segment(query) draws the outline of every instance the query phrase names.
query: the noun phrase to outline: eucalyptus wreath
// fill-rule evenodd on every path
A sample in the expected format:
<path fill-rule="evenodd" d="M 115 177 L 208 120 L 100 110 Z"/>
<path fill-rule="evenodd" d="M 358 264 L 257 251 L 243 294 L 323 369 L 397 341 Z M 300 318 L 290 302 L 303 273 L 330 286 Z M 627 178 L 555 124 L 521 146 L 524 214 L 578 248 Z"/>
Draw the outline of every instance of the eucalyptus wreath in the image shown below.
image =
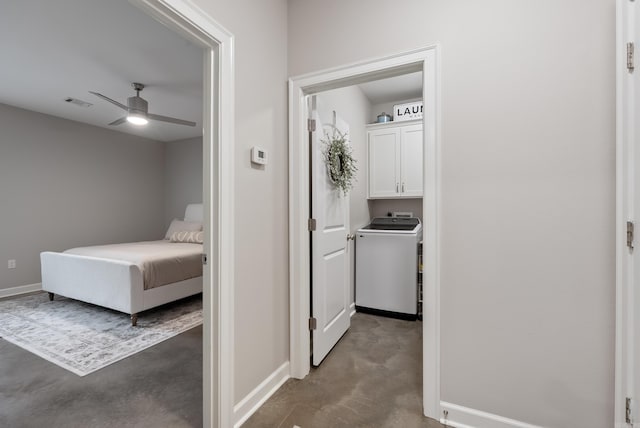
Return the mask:
<path fill-rule="evenodd" d="M 321 141 L 324 142 L 323 153 L 330 180 L 346 196 L 353 186 L 355 179 L 355 173 L 357 172 L 356 161 L 352 156 L 352 151 L 346 134 L 334 129 L 332 136 L 325 132 L 325 139 Z"/>

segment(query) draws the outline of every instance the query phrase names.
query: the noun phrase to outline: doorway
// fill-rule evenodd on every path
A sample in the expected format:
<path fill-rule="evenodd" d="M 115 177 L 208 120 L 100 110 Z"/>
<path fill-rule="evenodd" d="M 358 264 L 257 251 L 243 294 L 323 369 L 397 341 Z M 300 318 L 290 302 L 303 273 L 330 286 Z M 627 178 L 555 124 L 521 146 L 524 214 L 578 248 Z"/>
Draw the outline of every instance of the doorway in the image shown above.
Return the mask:
<path fill-rule="evenodd" d="M 325 91 L 414 72 L 423 72 L 423 94 L 424 112 L 422 124 L 425 131 L 423 137 L 424 195 L 423 199 L 424 229 L 423 257 L 430 268 L 425 271 L 424 280 L 423 377 L 423 407 L 425 416 L 438 418 L 440 413 L 439 392 L 439 258 L 440 154 L 438 46 L 434 45 L 415 51 L 353 65 L 293 78 L 289 82 L 290 135 L 289 139 L 290 251 L 290 347 L 291 377 L 303 379 L 310 371 L 310 337 L 308 329 L 309 315 L 311 262 L 308 250 L 310 243 L 308 228 L 310 195 L 306 184 L 310 181 L 308 144 L 304 144 L 307 133 L 308 110 L 305 103 L 306 97 Z"/>
<path fill-rule="evenodd" d="M 233 426 L 233 274 L 234 270 L 233 231 L 233 142 L 235 126 L 233 104 L 233 35 L 196 6 L 177 0 L 129 0 L 135 5 L 163 24 L 202 47 L 205 51 L 203 87 L 203 188 L 204 226 L 203 325 L 203 426 L 224 427 Z"/>
<path fill-rule="evenodd" d="M 44 66 L 15 68 L 17 76 L 55 85 L 53 95 L 49 98 L 30 85 L 12 85 L 9 78 L 5 79 L 3 87 L 30 87 L 33 96 L 39 103 L 51 98 L 53 108 L 61 110 L 60 104 L 75 122 L 61 122 L 58 118 L 29 115 L 30 126 L 16 125 L 30 131 L 36 123 L 41 123 L 44 136 L 34 140 L 50 149 L 48 156 L 43 150 L 33 150 L 51 169 L 42 168 L 45 179 L 32 181 L 65 206 L 61 213 L 69 212 L 70 224 L 81 233 L 91 232 L 91 228 L 82 225 L 75 219 L 79 207 L 92 206 L 95 210 L 88 216 L 93 223 L 113 223 L 128 225 L 135 218 L 133 226 L 118 235 L 108 228 L 93 243 L 108 240 L 148 240 L 163 228 L 163 184 L 164 149 L 147 137 L 138 148 L 138 139 L 120 139 L 117 132 L 89 133 L 82 119 L 99 122 L 101 127 L 126 126 L 119 117 L 125 110 L 140 123 L 148 119 L 176 124 L 175 118 L 195 119 L 195 114 L 182 116 L 173 108 L 163 111 L 162 103 L 152 102 L 150 111 L 172 116 L 153 115 L 147 111 L 147 102 L 139 97 L 131 97 L 133 90 L 121 95 L 115 90 L 104 90 L 94 83 L 105 84 L 107 76 L 125 79 L 126 86 L 138 81 L 137 73 L 157 81 L 141 80 L 149 86 L 143 96 L 159 81 L 167 82 L 173 79 L 160 71 L 165 67 L 156 62 L 142 70 L 130 70 L 138 64 L 146 60 L 171 45 L 181 54 L 191 50 L 204 52 L 204 67 L 199 56 L 193 75 L 204 76 L 204 89 L 195 89 L 202 99 L 203 120 L 204 174 L 204 216 L 198 215 L 204 225 L 204 251 L 197 249 L 194 255 L 197 263 L 202 251 L 205 256 L 204 279 L 204 406 L 197 400 L 195 408 L 204 408 L 204 426 L 230 426 L 232 408 L 231 355 L 221 353 L 232 349 L 231 324 L 233 265 L 232 233 L 233 127 L 232 36 L 199 9 L 189 3 L 173 0 L 123 0 L 116 2 L 87 2 L 93 11 L 77 8 L 80 2 L 60 4 L 42 3 L 42 7 L 30 3 L 14 22 L 24 21 L 22 28 L 28 29 L 29 38 L 15 36 L 24 44 L 27 40 L 35 46 L 30 52 L 9 41 L 19 58 L 45 62 Z M 132 53 L 130 49 L 137 31 L 155 41 L 161 40 L 157 49 L 143 54 Z M 73 181 L 82 184 L 97 200 L 62 199 L 58 193 L 78 194 L 68 183 Z M 71 84 L 62 92 L 63 81 L 47 73 L 47 65 L 55 66 L 61 75 L 70 77 Z M 97 118 L 95 112 L 117 106 L 122 109 L 107 120 Z M 73 45 L 85 49 L 76 64 L 63 60 L 72 56 L 69 50 Z M 72 179 L 60 180 L 61 185 L 57 188 L 51 171 L 61 170 Z M 106 172 L 93 181 L 83 180 L 83 176 L 100 169 Z M 76 162 L 70 153 L 83 153 L 85 162 Z M 50 154 L 73 159 L 64 165 Z M 60 146 L 49 144 L 58 131 Z M 111 53 L 112 62 L 105 67 L 103 57 Z M 131 108 L 114 99 L 125 100 L 128 94 Z M 173 70 L 181 71 L 179 64 L 190 62 L 183 57 Z M 147 30 L 151 27 L 160 28 L 161 36 Z M 65 240 L 60 240 L 60 250 L 70 247 Z M 67 133 L 59 133 L 60 123 L 69 129 Z M 130 206 L 143 206 L 145 210 L 126 210 Z M 113 98 L 97 93 L 90 95 L 86 91 L 101 91 Z M 70 134 L 80 135 L 70 145 Z M 70 20 L 69 25 L 62 25 L 62 16 Z M 103 211 L 104 217 L 95 216 L 94 211 Z M 177 32 L 184 38 L 174 37 L 167 36 Z M 53 209 L 47 207 L 40 210 L 45 214 Z M 115 199 L 104 198 L 108 194 L 117 195 Z M 115 33 L 113 22 L 121 24 Z M 71 164 L 79 165 L 78 169 L 69 168 Z M 58 394 L 44 394 L 55 399 Z M 57 232 L 66 230 L 56 225 Z M 112 205 L 111 212 L 103 208 Z M 7 12 L 4 20 L 12 18 Z M 99 34 L 97 25 L 105 32 Z M 186 92 L 183 86 L 177 92 Z"/>

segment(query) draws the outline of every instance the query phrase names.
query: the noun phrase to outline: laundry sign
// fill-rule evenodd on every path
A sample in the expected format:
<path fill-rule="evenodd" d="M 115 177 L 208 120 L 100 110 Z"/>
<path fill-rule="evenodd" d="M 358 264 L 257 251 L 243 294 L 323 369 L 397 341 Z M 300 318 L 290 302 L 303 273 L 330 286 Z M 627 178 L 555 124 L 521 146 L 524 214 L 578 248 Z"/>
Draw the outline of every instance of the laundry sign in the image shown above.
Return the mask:
<path fill-rule="evenodd" d="M 421 119 L 423 116 L 423 101 L 414 102 L 394 105 L 394 121 L 404 121 L 417 119 Z"/>

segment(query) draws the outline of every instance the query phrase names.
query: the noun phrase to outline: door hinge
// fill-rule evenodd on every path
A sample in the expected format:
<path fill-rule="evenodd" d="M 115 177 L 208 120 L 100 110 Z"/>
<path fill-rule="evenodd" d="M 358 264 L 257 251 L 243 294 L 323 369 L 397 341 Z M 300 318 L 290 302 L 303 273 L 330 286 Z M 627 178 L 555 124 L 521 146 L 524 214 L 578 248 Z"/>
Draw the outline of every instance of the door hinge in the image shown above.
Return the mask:
<path fill-rule="evenodd" d="M 634 44 L 633 42 L 629 42 L 626 46 L 627 46 L 627 68 L 630 73 L 634 71 Z"/>
<path fill-rule="evenodd" d="M 316 219 L 312 218 L 311 217 L 308 221 L 308 230 L 311 231 L 315 231 L 316 229 Z"/>
<path fill-rule="evenodd" d="M 627 237 L 626 242 L 627 240 L 627 246 L 630 250 L 634 249 L 633 245 L 634 237 L 634 223 L 630 221 L 627 221 L 627 230 L 626 228 Z"/>
<path fill-rule="evenodd" d="M 309 319 L 309 330 L 316 330 L 317 326 L 317 319 L 313 317 L 312 317 L 310 318 Z"/>
<path fill-rule="evenodd" d="M 205 265 L 207 264 L 207 255 L 203 253 L 202 256 L 202 264 Z"/>
<path fill-rule="evenodd" d="M 627 424 L 631 424 L 632 423 L 631 412 L 631 398 L 627 397 L 626 399 L 625 416 L 625 421 Z"/>
<path fill-rule="evenodd" d="M 308 119 L 308 130 L 309 132 L 313 132 L 316 131 L 316 123 L 315 119 Z"/>

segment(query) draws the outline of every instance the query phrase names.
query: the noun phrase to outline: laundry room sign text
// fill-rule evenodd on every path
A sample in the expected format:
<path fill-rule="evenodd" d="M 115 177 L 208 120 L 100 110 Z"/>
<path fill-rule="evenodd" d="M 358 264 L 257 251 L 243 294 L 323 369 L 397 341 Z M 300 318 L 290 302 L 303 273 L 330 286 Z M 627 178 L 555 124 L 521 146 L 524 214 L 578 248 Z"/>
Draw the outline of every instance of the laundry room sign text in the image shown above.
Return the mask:
<path fill-rule="evenodd" d="M 394 105 L 394 121 L 404 121 L 417 119 L 421 119 L 423 116 L 423 101 L 414 102 Z"/>

